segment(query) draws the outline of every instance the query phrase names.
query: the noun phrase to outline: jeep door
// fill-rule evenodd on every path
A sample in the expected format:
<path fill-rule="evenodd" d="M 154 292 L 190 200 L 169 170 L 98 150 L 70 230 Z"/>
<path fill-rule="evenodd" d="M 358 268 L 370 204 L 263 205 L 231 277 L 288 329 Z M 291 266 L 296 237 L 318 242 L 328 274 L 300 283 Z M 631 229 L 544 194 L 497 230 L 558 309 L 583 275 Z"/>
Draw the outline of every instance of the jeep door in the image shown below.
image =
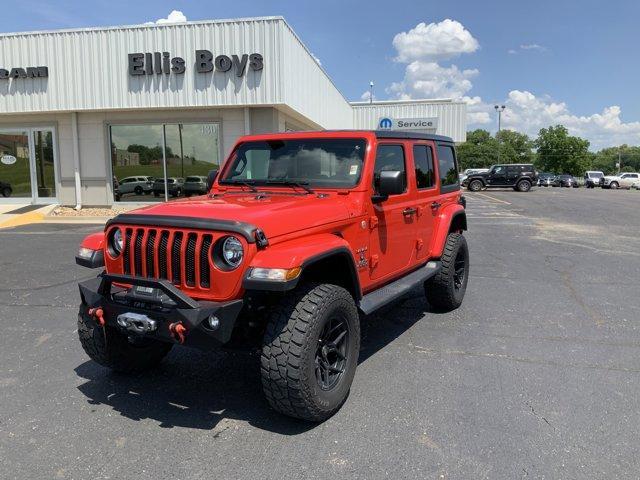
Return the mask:
<path fill-rule="evenodd" d="M 416 142 L 412 148 L 412 169 L 413 175 L 408 175 L 416 191 L 416 217 L 417 227 L 415 244 L 417 260 L 428 258 L 429 248 L 434 231 L 434 226 L 437 212 L 440 204 L 434 165 L 434 147 L 433 142 Z"/>
<path fill-rule="evenodd" d="M 487 177 L 487 184 L 493 186 L 501 186 L 506 185 L 506 166 L 496 166 L 492 168 L 490 173 Z"/>
<path fill-rule="evenodd" d="M 373 181 L 373 194 L 377 193 L 377 188 L 381 171 L 401 171 L 405 181 L 405 189 L 403 193 L 395 195 L 391 195 L 384 201 L 373 203 L 373 223 L 378 225 L 370 229 L 370 279 L 384 281 L 413 266 L 415 259 L 416 215 L 416 205 L 415 190 L 407 177 L 407 160 L 411 152 L 411 142 L 405 141 L 378 142 L 375 158 Z"/>
<path fill-rule="evenodd" d="M 514 186 L 522 174 L 522 170 L 523 170 L 522 166 L 516 165 L 511 166 L 506 166 L 506 178 L 505 185 Z"/>

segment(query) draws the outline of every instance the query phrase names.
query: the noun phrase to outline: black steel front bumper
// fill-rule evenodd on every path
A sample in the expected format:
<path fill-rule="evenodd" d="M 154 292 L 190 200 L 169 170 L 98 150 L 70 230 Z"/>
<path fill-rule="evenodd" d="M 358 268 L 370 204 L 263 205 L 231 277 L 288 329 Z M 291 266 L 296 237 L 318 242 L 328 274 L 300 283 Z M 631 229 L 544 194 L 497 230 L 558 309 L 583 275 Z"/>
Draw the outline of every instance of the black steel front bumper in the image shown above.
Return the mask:
<path fill-rule="evenodd" d="M 89 309 L 102 308 L 106 325 L 116 328 L 128 335 L 141 335 L 123 327 L 117 321 L 118 315 L 131 313 L 143 315 L 155 321 L 156 327 L 154 331 L 147 332 L 142 335 L 171 343 L 179 343 L 170 331 L 168 326 L 179 321 L 187 329 L 183 345 L 206 349 L 211 349 L 229 342 L 237 318 L 243 306 L 243 299 L 224 302 L 195 301 L 168 281 L 103 273 L 98 277 L 78 284 L 81 297 L 80 315 L 89 315 Z M 209 320 L 214 315 L 218 320 L 218 328 L 212 328 Z"/>

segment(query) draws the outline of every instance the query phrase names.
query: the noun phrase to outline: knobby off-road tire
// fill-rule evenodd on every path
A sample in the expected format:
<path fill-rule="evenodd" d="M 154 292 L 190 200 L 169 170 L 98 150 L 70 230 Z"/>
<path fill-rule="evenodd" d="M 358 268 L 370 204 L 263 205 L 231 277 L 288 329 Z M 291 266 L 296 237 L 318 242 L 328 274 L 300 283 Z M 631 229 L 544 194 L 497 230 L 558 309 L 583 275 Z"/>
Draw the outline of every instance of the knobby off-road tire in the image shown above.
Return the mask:
<path fill-rule="evenodd" d="M 106 333 L 92 318 L 87 316 L 81 311 L 78 317 L 78 334 L 82 347 L 91 359 L 101 365 L 121 373 L 135 373 L 145 371 L 158 365 L 171 349 L 172 344 L 150 339 L 143 339 L 137 344 L 130 343 L 126 336 L 113 327 L 106 326 Z"/>
<path fill-rule="evenodd" d="M 476 192 L 480 191 L 483 187 L 484 186 L 481 180 L 472 180 L 468 185 L 468 190 L 475 192 Z"/>
<path fill-rule="evenodd" d="M 267 400 L 271 407 L 285 415 L 309 421 L 320 422 L 332 416 L 346 400 L 357 366 L 360 342 L 359 316 L 354 300 L 348 291 L 341 287 L 329 284 L 303 284 L 284 298 L 279 306 L 272 309 L 264 337 L 261 359 L 261 373 L 263 389 Z M 340 351 L 333 352 L 330 348 L 333 340 Z M 328 372 L 330 364 L 342 373 Z"/>
<path fill-rule="evenodd" d="M 522 192 L 527 192 L 531 190 L 532 185 L 530 181 L 528 180 L 520 180 L 516 186 L 517 191 Z"/>
<path fill-rule="evenodd" d="M 426 281 L 424 285 L 426 296 L 429 303 L 435 310 L 445 312 L 453 310 L 459 307 L 462 303 L 465 294 L 469 273 L 469 254 L 466 240 L 462 234 L 458 233 L 450 233 L 447 238 L 443 253 L 441 260 L 442 266 L 441 270 L 433 277 Z"/>

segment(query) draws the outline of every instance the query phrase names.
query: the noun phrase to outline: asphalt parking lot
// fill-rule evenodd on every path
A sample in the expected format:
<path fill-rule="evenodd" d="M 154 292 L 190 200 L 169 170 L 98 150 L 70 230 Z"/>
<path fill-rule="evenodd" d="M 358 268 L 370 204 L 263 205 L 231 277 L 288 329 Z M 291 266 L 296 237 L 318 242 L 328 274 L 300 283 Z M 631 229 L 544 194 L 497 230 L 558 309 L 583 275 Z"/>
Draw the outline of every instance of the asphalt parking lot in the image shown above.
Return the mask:
<path fill-rule="evenodd" d="M 308 425 L 273 413 L 262 397 L 255 357 L 174 349 L 159 369 L 146 376 L 130 377 L 115 375 L 88 360 L 76 339 L 77 281 L 93 274 L 72 261 L 81 237 L 101 227 L 39 224 L 0 231 L 0 471 L 3 478 L 145 479 L 238 478 L 284 479 L 473 478 L 639 478 L 638 440 L 640 401 L 640 192 L 539 188 L 526 194 L 510 191 L 467 193 L 472 270 L 465 303 L 451 314 L 432 314 L 419 291 L 402 303 L 365 321 L 359 366 L 349 400 L 338 414 L 322 425 Z"/>

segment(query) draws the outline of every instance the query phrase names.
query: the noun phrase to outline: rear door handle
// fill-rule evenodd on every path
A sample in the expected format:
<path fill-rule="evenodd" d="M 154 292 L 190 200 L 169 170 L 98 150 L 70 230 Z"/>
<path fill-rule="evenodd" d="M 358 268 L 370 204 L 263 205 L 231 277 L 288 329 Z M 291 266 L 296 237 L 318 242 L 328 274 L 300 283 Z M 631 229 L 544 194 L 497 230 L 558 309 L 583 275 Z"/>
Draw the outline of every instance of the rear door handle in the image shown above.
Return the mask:
<path fill-rule="evenodd" d="M 434 202 L 431 203 L 431 208 L 435 210 L 436 209 L 437 209 L 442 205 L 439 203 L 434 201 Z"/>
<path fill-rule="evenodd" d="M 402 213 L 405 216 L 413 215 L 417 213 L 417 209 L 415 208 L 405 208 Z"/>

